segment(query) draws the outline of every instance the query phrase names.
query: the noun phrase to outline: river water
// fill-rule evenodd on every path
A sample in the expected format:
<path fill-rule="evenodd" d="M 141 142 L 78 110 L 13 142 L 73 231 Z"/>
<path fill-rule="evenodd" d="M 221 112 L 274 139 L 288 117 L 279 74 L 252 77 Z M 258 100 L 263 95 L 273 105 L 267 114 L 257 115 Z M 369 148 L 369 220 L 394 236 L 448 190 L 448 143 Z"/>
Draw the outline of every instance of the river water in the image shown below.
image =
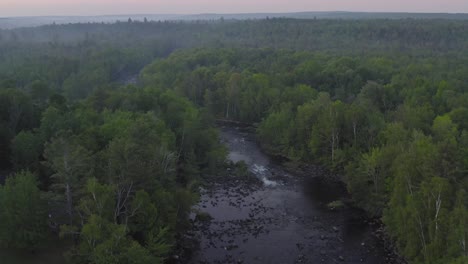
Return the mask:
<path fill-rule="evenodd" d="M 229 159 L 234 162 L 244 161 L 258 181 L 246 181 L 234 178 L 215 183 L 203 190 L 197 209 L 212 216 L 212 220 L 198 225 L 195 232 L 199 240 L 199 249 L 193 253 L 190 263 L 362 263 L 394 263 L 384 249 L 383 242 L 374 235 L 374 228 L 369 225 L 361 211 L 349 208 L 331 210 L 326 205 L 330 202 L 346 197 L 346 193 L 340 184 L 322 180 L 327 172 L 319 167 L 311 169 L 306 173 L 291 174 L 279 162 L 275 162 L 262 152 L 255 142 L 253 135 L 238 128 L 222 127 L 221 136 L 229 151 Z"/>

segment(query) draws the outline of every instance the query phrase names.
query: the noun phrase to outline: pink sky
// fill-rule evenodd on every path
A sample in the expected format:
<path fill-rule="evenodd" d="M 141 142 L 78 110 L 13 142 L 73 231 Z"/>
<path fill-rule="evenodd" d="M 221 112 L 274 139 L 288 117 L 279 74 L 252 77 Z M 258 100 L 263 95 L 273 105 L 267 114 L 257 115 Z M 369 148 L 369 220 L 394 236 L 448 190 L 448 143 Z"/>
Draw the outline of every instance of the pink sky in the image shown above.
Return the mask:
<path fill-rule="evenodd" d="M 261 12 L 286 12 L 309 11 L 369 11 L 392 12 L 435 12 L 468 13 L 468 0 L 0 0 L 0 16 L 59 15 L 92 15 L 115 14 L 162 14 L 166 13 L 175 14 L 202 13 L 238 13 Z"/>

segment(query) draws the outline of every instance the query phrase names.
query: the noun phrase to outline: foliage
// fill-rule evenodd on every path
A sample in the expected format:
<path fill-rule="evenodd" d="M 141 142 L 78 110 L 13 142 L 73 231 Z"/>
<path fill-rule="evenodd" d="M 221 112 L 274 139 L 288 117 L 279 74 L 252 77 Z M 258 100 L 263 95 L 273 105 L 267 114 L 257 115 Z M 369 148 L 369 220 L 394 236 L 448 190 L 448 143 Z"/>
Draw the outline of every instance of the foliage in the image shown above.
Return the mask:
<path fill-rule="evenodd" d="M 444 263 L 460 261 L 466 256 L 466 220 L 467 201 L 465 195 L 468 182 L 467 174 L 465 113 L 463 103 L 468 104 L 466 87 L 460 84 L 468 82 L 466 55 L 458 58 L 425 57 L 408 59 L 404 56 L 341 56 L 302 52 L 240 49 L 212 49 L 175 53 L 165 60 L 157 61 L 145 68 L 142 75 L 144 83 L 177 91 L 210 110 L 217 118 L 258 123 L 257 138 L 264 149 L 271 153 L 298 162 L 319 162 L 346 175 L 344 179 L 357 205 L 363 208 L 373 217 L 381 217 L 403 254 L 414 263 Z M 191 75 L 201 71 L 211 76 L 199 79 L 196 87 L 191 85 Z M 190 96 L 193 94 L 205 94 L 204 98 Z M 458 67 L 447 66 L 449 61 Z"/>
<path fill-rule="evenodd" d="M 0 246 L 10 248 L 19 248 L 31 250 L 41 247 L 47 235 L 47 220 L 46 205 L 37 186 L 37 181 L 34 175 L 26 171 L 22 171 L 14 175 L 7 180 L 4 186 L 0 186 L 0 205 L 2 209 L 0 212 L 0 219 L 3 219 L 0 223 Z"/>
<path fill-rule="evenodd" d="M 225 161 L 226 151 L 219 143 L 217 130 L 213 127 L 214 119 L 227 119 L 258 125 L 257 139 L 265 150 L 296 162 L 319 162 L 345 175 L 344 179 L 355 202 L 375 217 L 381 217 L 402 253 L 413 263 L 465 263 L 467 258 L 468 118 L 467 20 L 389 20 L 268 19 L 247 21 L 152 22 L 54 25 L 0 31 L 0 168 L 18 172 L 0 187 L 1 221 L 0 226 L 1 246 L 35 248 L 46 234 L 47 214 L 51 226 L 61 226 L 61 235 L 73 237 L 76 244 L 69 252 L 69 258 L 77 263 L 162 263 L 172 249 L 178 234 L 188 228 L 188 215 L 197 198 L 197 184 L 203 176 L 215 174 Z M 137 74 L 145 64 L 137 84 L 129 84 L 128 77 Z M 235 173 L 248 174 L 245 165 L 238 164 Z M 28 169 L 38 175 L 39 182 L 30 173 L 18 171 Z"/>

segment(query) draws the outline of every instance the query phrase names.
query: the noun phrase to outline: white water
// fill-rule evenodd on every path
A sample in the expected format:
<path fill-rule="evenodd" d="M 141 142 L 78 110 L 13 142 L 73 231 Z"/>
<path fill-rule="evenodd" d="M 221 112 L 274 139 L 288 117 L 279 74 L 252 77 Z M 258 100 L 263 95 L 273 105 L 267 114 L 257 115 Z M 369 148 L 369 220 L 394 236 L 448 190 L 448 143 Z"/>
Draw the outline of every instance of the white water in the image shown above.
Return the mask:
<path fill-rule="evenodd" d="M 268 168 L 270 161 L 268 157 L 260 151 L 260 150 L 252 140 L 243 136 L 239 138 L 239 132 L 234 129 L 229 130 L 225 130 L 223 134 L 224 143 L 228 145 L 230 150 L 228 157 L 229 160 L 235 163 L 242 161 L 246 163 L 250 171 L 263 182 L 264 186 L 275 187 L 279 185 L 278 182 L 268 179 L 271 174 Z"/>
<path fill-rule="evenodd" d="M 266 174 L 268 171 L 269 170 L 265 167 L 261 165 L 253 164 L 251 171 L 257 176 L 258 176 L 265 186 L 274 187 L 278 185 L 278 183 L 267 178 Z"/>

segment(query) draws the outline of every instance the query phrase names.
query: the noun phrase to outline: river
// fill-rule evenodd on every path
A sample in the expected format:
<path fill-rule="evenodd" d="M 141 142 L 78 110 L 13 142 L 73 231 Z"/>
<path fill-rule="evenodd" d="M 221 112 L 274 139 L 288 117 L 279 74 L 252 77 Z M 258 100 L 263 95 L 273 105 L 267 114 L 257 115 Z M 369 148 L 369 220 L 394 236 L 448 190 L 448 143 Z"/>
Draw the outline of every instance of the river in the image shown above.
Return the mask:
<path fill-rule="evenodd" d="M 385 263 L 396 263 L 391 253 L 386 252 L 383 241 L 374 235 L 375 229 L 365 217 L 364 213 L 357 209 L 347 208 L 331 210 L 326 204 L 346 197 L 346 192 L 340 184 L 322 179 L 329 173 L 319 166 L 310 168 L 307 173 L 290 173 L 280 162 L 276 162 L 262 152 L 255 142 L 253 135 L 238 128 L 224 127 L 220 129 L 222 140 L 229 150 L 229 159 L 234 162 L 244 161 L 256 179 L 245 180 L 228 176 L 223 180 L 215 182 L 202 190 L 201 199 L 196 209 L 211 216 L 211 221 L 196 222 L 194 234 L 199 240 L 199 249 L 194 252 L 189 263 L 362 263 L 376 264 Z"/>

